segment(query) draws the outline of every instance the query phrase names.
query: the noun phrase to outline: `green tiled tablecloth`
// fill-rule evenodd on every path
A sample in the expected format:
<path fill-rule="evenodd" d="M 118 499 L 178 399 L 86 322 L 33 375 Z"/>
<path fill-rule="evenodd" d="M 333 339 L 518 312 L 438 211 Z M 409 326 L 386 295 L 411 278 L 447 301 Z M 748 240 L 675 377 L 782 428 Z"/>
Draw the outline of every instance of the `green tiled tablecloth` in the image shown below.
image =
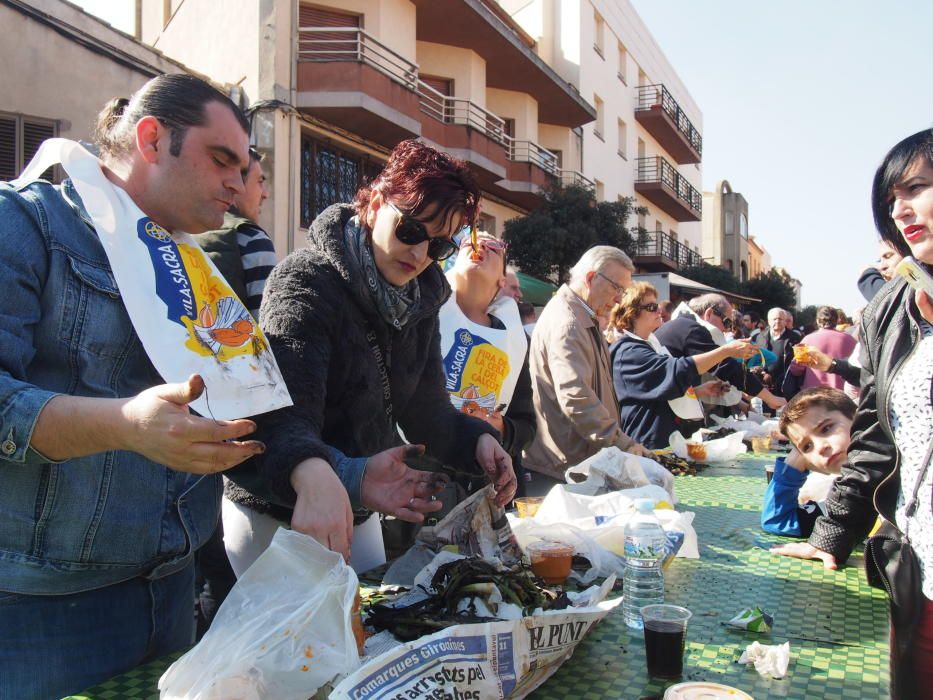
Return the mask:
<path fill-rule="evenodd" d="M 860 555 L 854 555 L 849 566 L 836 572 L 824 570 L 820 562 L 802 561 L 769 554 L 768 547 L 789 540 L 762 533 L 759 524 L 760 506 L 765 486 L 764 465 L 769 459 L 747 456 L 727 465 L 708 468 L 695 477 L 677 477 L 678 510 L 694 512 L 701 558 L 697 560 L 676 559 L 666 571 L 666 601 L 688 607 L 694 613 L 688 631 L 683 681 L 713 681 L 740 688 L 758 700 L 786 698 L 837 700 L 888 698 L 887 604 L 883 595 L 865 584 Z M 593 700 L 661 697 L 667 684 L 647 678 L 642 632 L 628 630 L 618 607 L 581 643 L 572 659 L 530 697 L 536 700 Z M 75 697 L 91 700 L 156 699 L 158 678 L 174 657 L 143 666 Z M 764 644 L 790 642 L 791 660 L 788 676 L 782 680 L 762 679 L 753 668 L 736 663 L 745 646 L 756 640 Z M 758 604 L 776 617 L 772 633 L 761 635 L 731 630 L 722 625 L 742 608 Z"/>

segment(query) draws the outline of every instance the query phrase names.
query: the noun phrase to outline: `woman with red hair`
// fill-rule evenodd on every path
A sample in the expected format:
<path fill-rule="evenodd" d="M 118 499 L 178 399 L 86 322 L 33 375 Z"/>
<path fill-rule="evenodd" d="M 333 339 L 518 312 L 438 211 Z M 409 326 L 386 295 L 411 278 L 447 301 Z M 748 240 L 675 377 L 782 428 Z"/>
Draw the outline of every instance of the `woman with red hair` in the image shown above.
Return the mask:
<path fill-rule="evenodd" d="M 485 475 L 494 484 L 497 504 L 505 505 L 514 494 L 516 484 L 510 458 L 499 443 L 500 434 L 487 422 L 462 414 L 452 406 L 444 384 L 437 312 L 452 292 L 437 262 L 457 251 L 451 236 L 477 219 L 480 192 L 467 164 L 415 141 L 404 141 L 394 149 L 383 171 L 348 204 L 335 204 L 318 215 L 308 233 L 308 247 L 293 252 L 274 269 L 267 283 L 260 318 L 295 405 L 256 418 L 267 451 L 261 458 L 233 475 L 224 506 L 225 543 L 238 575 L 266 547 L 278 525 L 288 526 L 311 535 L 330 548 L 348 555 L 354 518 L 376 510 L 414 523 L 441 506 L 433 500 L 438 487 L 431 475 L 408 468 L 402 460 L 426 452 L 457 471 Z M 399 427 L 412 445 L 403 447 Z"/>

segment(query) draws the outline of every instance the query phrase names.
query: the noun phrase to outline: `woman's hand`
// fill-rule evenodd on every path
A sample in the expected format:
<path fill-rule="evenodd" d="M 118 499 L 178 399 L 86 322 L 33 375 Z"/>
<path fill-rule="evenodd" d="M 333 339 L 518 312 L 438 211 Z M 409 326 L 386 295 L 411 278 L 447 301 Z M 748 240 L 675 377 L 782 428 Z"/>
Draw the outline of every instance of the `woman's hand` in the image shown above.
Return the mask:
<path fill-rule="evenodd" d="M 631 454 L 642 457 L 645 457 L 653 459 L 656 457 L 655 453 L 650 450 L 639 443 L 633 443 L 626 451 Z"/>
<path fill-rule="evenodd" d="M 440 510 L 444 505 L 435 498 L 445 487 L 447 480 L 445 475 L 413 469 L 403 460 L 421 456 L 425 450 L 424 445 L 406 445 L 385 450 L 370 457 L 367 462 L 361 487 L 361 502 L 367 509 L 391 515 L 407 522 L 420 523 L 424 521 L 424 514 Z"/>
<path fill-rule="evenodd" d="M 775 547 L 770 550 L 771 553 L 786 556 L 804 559 L 810 559 L 821 560 L 825 569 L 834 570 L 838 568 L 835 558 L 833 555 L 818 549 L 806 542 L 797 542 Z"/>
<path fill-rule="evenodd" d="M 513 470 L 511 458 L 494 437 L 487 433 L 483 433 L 477 441 L 475 454 L 476 460 L 489 480 L 493 484 L 496 494 L 494 501 L 497 506 L 503 507 L 509 503 L 513 498 L 517 489 L 517 480 Z"/>
<path fill-rule="evenodd" d="M 353 524 L 353 514 L 348 494 L 330 464 L 321 458 L 311 458 L 300 463 L 292 472 L 290 479 L 297 496 L 291 522 L 292 529 L 312 536 L 325 547 L 341 554 L 349 561 Z"/>

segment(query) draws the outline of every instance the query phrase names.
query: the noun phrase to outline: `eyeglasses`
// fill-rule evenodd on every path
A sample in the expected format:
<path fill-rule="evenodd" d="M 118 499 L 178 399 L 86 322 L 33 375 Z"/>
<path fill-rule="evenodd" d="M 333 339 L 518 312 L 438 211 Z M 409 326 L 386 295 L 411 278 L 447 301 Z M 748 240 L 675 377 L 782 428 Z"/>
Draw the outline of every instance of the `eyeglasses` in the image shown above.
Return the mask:
<path fill-rule="evenodd" d="M 624 292 L 625 288 L 606 276 L 602 273 L 597 271 L 596 274 L 610 284 L 615 291 L 617 295 Z"/>
<path fill-rule="evenodd" d="M 640 305 L 639 309 L 646 312 L 653 313 L 657 312 L 659 308 L 659 304 L 656 302 L 651 302 L 651 303 Z"/>
<path fill-rule="evenodd" d="M 439 261 L 449 258 L 457 249 L 456 243 L 448 237 L 431 237 L 423 223 L 404 213 L 393 204 L 387 201 L 388 206 L 399 215 L 399 220 L 395 228 L 395 237 L 405 245 L 414 246 L 429 240 L 427 253 L 432 260 Z"/>
<path fill-rule="evenodd" d="M 721 310 L 714 306 L 711 306 L 711 312 L 722 320 L 725 330 L 730 330 L 733 325 L 733 320 L 731 317 L 727 317 Z"/>
<path fill-rule="evenodd" d="M 492 252 L 498 255 L 503 255 L 508 248 L 508 244 L 498 239 L 492 238 L 479 238 L 476 245 Z M 460 243 L 460 250 L 469 247 L 474 247 L 470 237 L 464 236 Z"/>

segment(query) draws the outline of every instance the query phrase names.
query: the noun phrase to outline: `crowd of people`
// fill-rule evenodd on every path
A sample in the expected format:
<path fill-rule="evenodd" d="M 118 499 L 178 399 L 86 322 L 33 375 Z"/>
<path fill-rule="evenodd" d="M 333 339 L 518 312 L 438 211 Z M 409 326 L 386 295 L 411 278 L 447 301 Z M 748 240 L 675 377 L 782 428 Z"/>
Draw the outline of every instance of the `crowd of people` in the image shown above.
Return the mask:
<path fill-rule="evenodd" d="M 425 521 L 435 521 L 468 495 L 490 484 L 495 505 L 504 509 L 516 494 L 542 495 L 564 480 L 564 471 L 609 446 L 643 457 L 668 444 L 673 431 L 688 435 L 714 413 L 748 412 L 759 401 L 794 445 L 769 487 L 762 524 L 771 531 L 810 538 L 778 548 L 778 553 L 842 565 L 881 514 L 901 567 L 891 582 L 895 693 L 908 698 L 933 685 L 933 584 L 923 574 L 933 552 L 930 456 L 933 449 L 933 300 L 892 275 L 902 255 L 933 267 L 933 131 L 920 132 L 894 147 L 878 170 L 873 191 L 874 220 L 883 240 L 880 263 L 858 280 L 869 302 L 853 334 L 834 308 L 820 308 L 815 331 L 801 335 L 789 310 L 739 314 L 726 296 L 711 293 L 677 304 L 632 277 L 635 267 L 623 250 L 601 244 L 586 251 L 543 310 L 526 303 L 505 242 L 477 230 L 481 189 L 466 163 L 414 140 L 398 144 L 381 172 L 349 201 L 329 206 L 311 224 L 305 244 L 277 263 L 271 239 L 257 222 L 267 193 L 261 156 L 249 147 L 249 123 L 229 99 L 196 77 L 168 74 L 151 80 L 129 100 L 114 100 L 102 110 L 95 139 L 96 166 L 123 201 L 142 211 L 145 231 L 193 234 L 265 334 L 221 331 L 269 345 L 292 404 L 230 421 L 188 410 L 209 388 L 198 374 L 166 384 L 136 332 L 145 320 L 126 303 L 103 241 L 100 203 L 83 200 L 70 177 L 58 186 L 31 177 L 0 185 L 0 263 L 9 286 L 0 303 L 0 452 L 4 488 L 0 493 L 0 697 L 47 698 L 63 696 L 193 643 L 195 607 L 202 634 L 230 586 L 268 547 L 277 528 L 290 526 L 353 561 L 353 537 L 376 522 L 390 554 L 403 552 Z M 801 482 L 809 470 L 839 474 L 824 504 L 797 503 Z M 137 220 L 120 210 L 110 223 L 121 236 L 136 236 Z M 858 407 L 841 389 L 858 391 Z"/>

